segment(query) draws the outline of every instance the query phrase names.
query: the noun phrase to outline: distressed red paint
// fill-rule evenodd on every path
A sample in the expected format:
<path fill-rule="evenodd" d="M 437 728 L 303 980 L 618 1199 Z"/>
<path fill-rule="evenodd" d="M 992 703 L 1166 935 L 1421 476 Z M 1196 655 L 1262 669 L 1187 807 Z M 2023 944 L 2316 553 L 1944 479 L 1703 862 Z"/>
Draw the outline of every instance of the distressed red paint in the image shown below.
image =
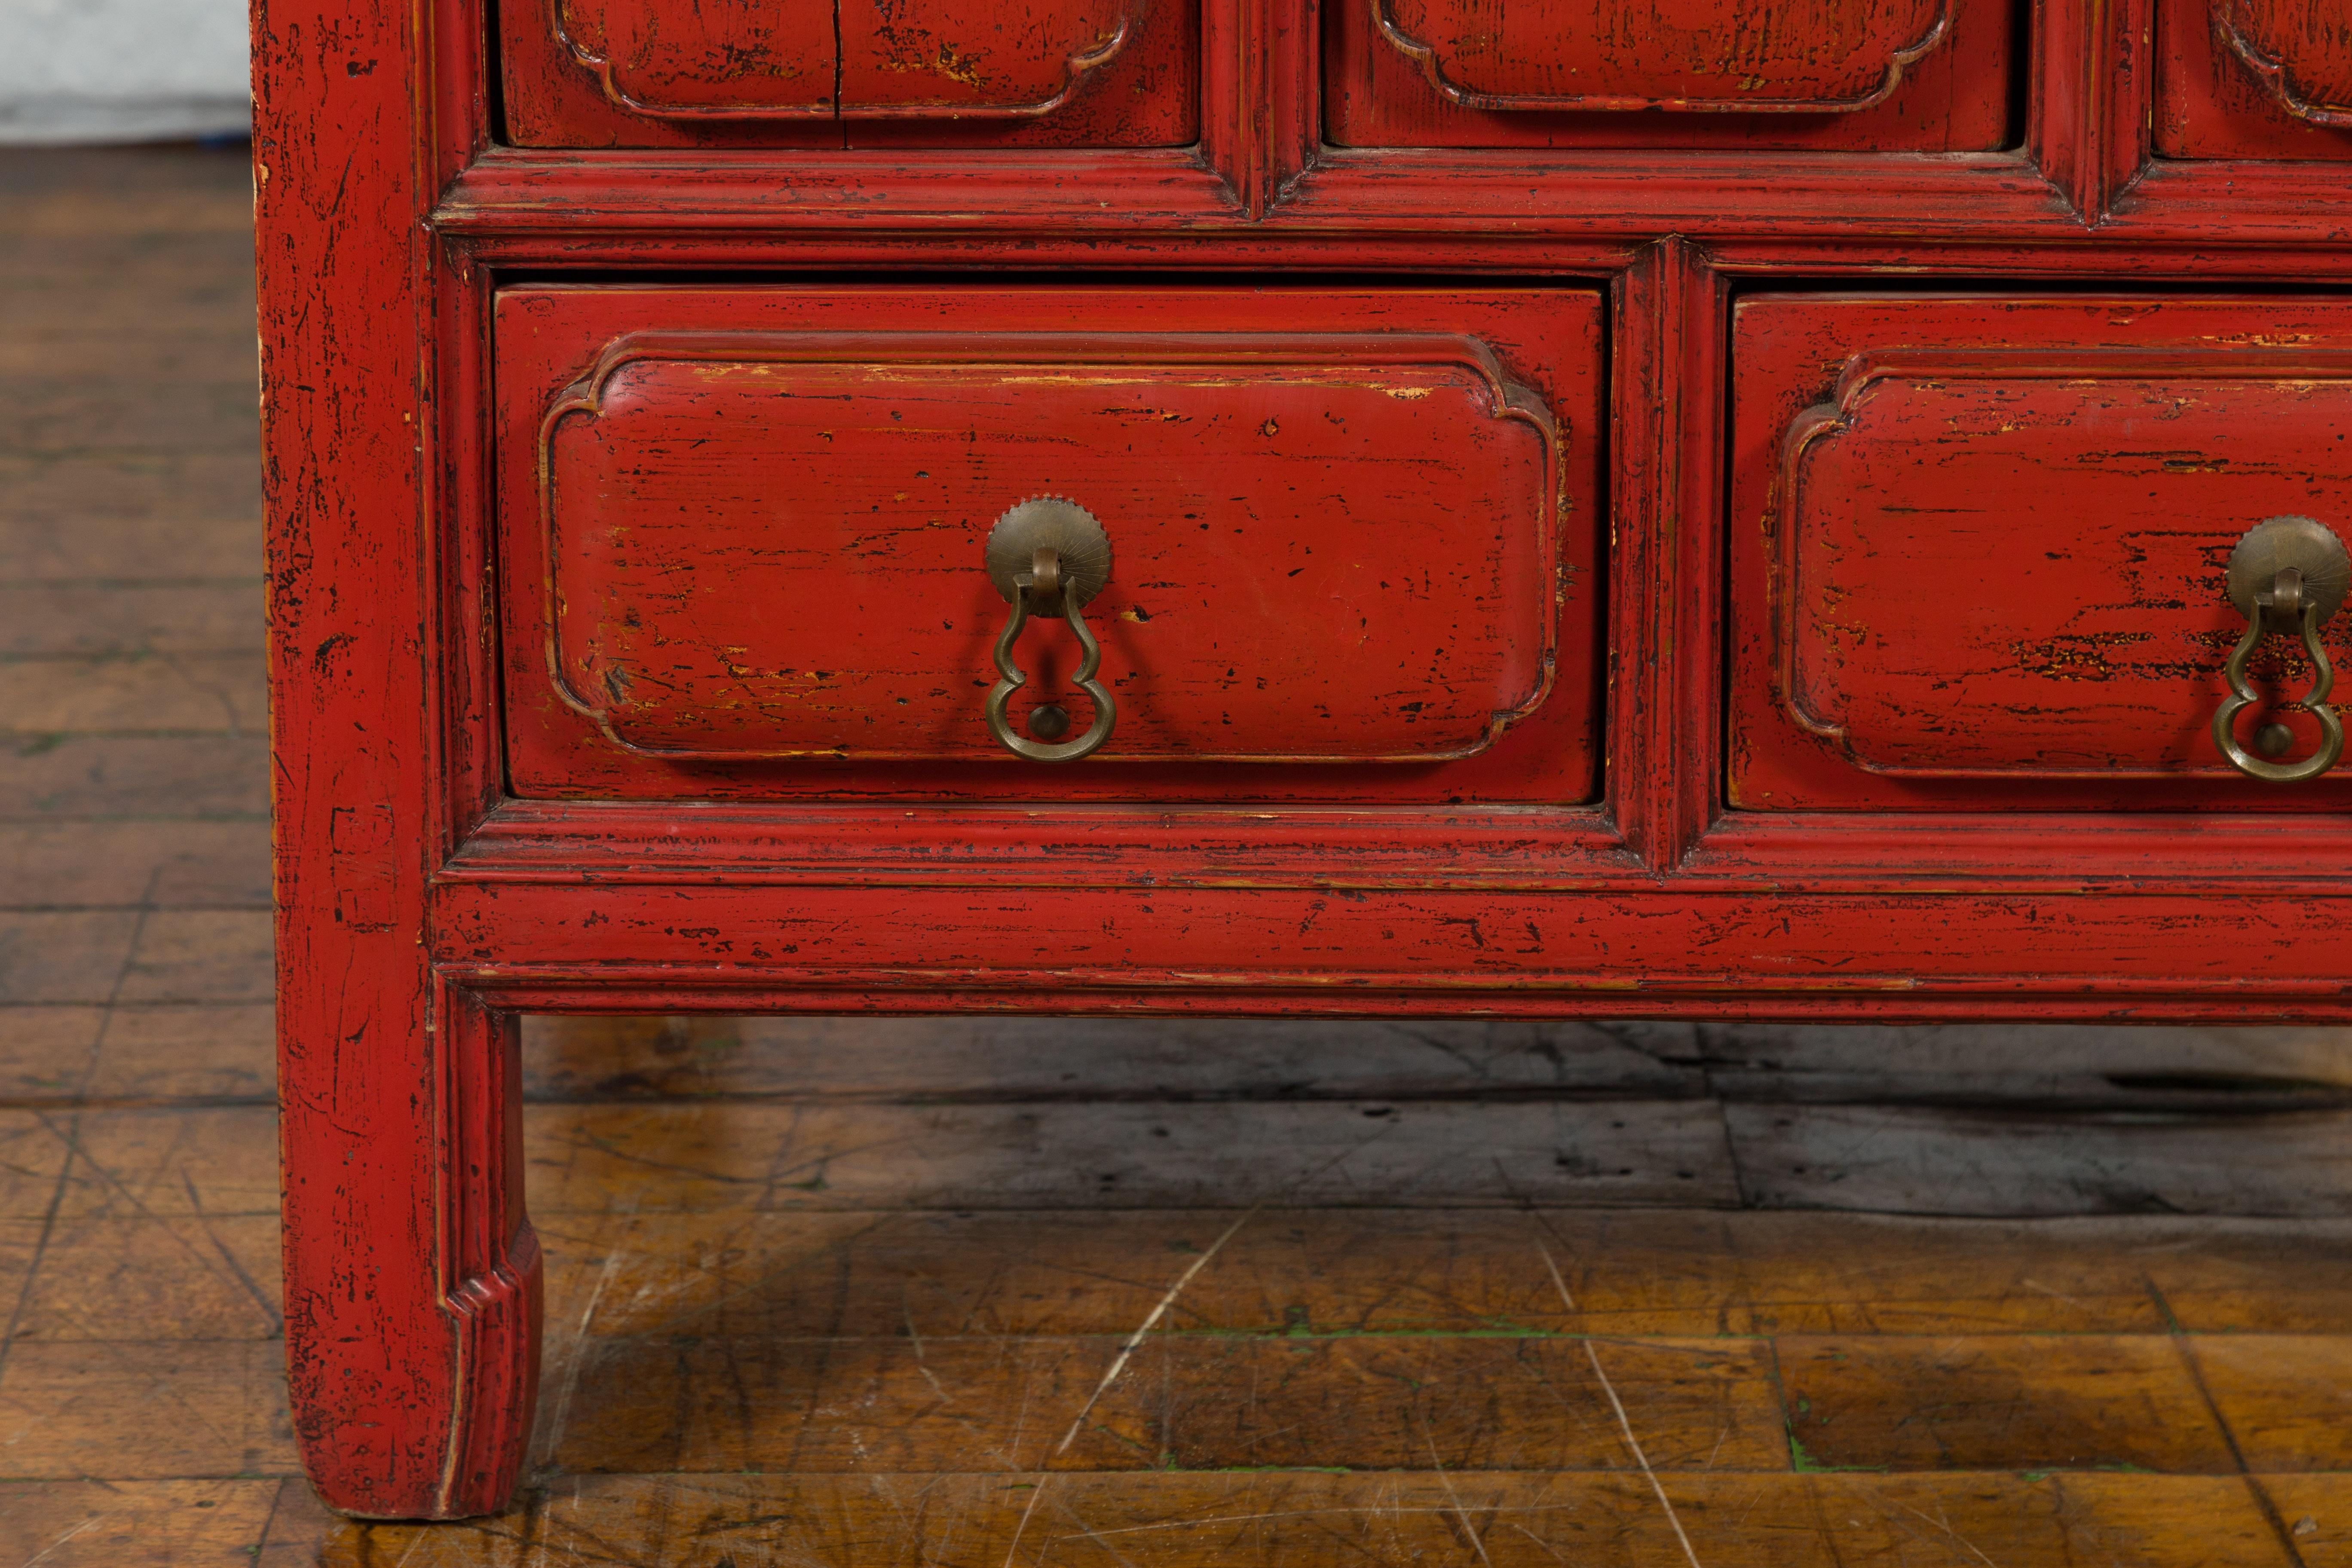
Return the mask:
<path fill-rule="evenodd" d="M 1958 806 L 2342 811 L 2347 774 L 2287 791 L 2242 777 L 2215 750 L 2209 725 L 2228 693 L 2221 665 L 2246 628 L 2222 588 L 2221 569 L 2237 541 L 2264 518 L 2323 511 L 2352 490 L 2352 302 L 2326 300 L 1875 300 L 1764 295 L 1743 301 L 1735 317 L 1731 801 L 1755 809 Z M 2303 755 L 2316 744 L 2316 723 L 2294 700 L 2314 679 L 2299 647 L 2271 638 L 2253 668 Z M 2341 620 L 2325 637 L 2336 660 L 2352 655 Z"/>
<path fill-rule="evenodd" d="M 2352 15 L 2334 0 L 2158 0 L 2159 61 L 2162 75 L 2156 123 L 2158 149 L 2166 155 L 2183 158 L 2352 159 Z"/>
<path fill-rule="evenodd" d="M 1121 717 L 1097 763 L 1051 782 L 1061 798 L 1590 799 L 1597 782 L 1601 306 L 1590 289 L 1492 291 L 964 289 L 946 313 L 935 290 L 512 289 L 499 300 L 503 540 L 518 577 L 549 588 L 506 603 L 510 783 L 521 795 L 825 795 L 847 788 L 913 797 L 1034 798 L 1042 781 L 987 736 L 981 710 L 1006 607 L 981 568 L 988 528 L 1015 502 L 1050 493 L 1090 508 L 1112 542 L 1110 581 L 1088 609 Z M 1074 655 L 1067 636 L 1042 624 L 1024 639 L 1034 700 L 1059 699 Z"/>
<path fill-rule="evenodd" d="M 976 7 L 941 0 L 793 0 L 755 5 L 677 4 L 677 0 L 513 0 L 499 9 L 506 115 L 515 142 L 535 146 L 788 144 L 805 145 L 1175 145 L 1197 134 L 1197 14 L 1188 0 L 1018 0 Z"/>
<path fill-rule="evenodd" d="M 2144 734 L 2180 735 L 2211 695 L 2210 562 L 2246 513 L 2295 509 L 2351 530 L 2329 360 L 2216 385 L 2211 365 L 2329 348 L 2351 272 L 2352 170 L 2326 140 L 2250 141 L 2221 108 L 2155 83 L 2210 9 L 2158 0 L 1953 0 L 1951 29 L 1874 105 L 1821 77 L 1817 107 L 1475 109 L 1449 100 L 1357 0 L 1168 3 L 1067 101 L 1012 121 L 806 115 L 675 117 L 616 104 L 530 1 L 261 0 L 255 12 L 271 573 L 289 1335 L 297 1432 L 327 1499 L 361 1514 L 450 1516 L 497 1508 L 516 1482 L 531 1409 L 540 1274 L 516 1155 L 516 1011 L 947 1009 L 1921 1018 L 2352 1019 L 2340 786 L 2266 795 Z M 1547 407 L 1561 438 L 1559 561 L 1597 569 L 1556 605 L 1559 673 L 1544 698 L 1478 755 L 1443 763 L 715 761 L 689 767 L 629 752 L 551 692 L 543 649 L 535 442 L 552 404 L 630 332 L 839 333 L 842 311 L 880 333 L 1373 334 L 1476 342 Z M 2074 595 L 1996 536 L 1974 552 L 1886 504 L 1925 472 L 1997 535 L 2017 495 L 2117 507 L 2088 430 L 2134 399 L 2178 402 L 2266 466 L 2239 494 L 2194 467 L 2143 476 L 2188 531 L 2163 547 L 2170 588 L 2117 601 L 2095 636 L 2173 637 L 2179 655 L 2066 681 Z M 1529 494 L 1475 384 L 1433 382 L 1381 441 L 1493 503 L 1462 535 L 1480 560 Z M 1771 493 L 1810 411 L 1826 408 L 1790 527 L 1844 553 L 1796 593 L 1874 595 L 1884 648 L 1832 648 L 1819 612 L 1774 620 Z M 1233 460 L 1250 486 L 1295 486 L 1319 461 L 1329 509 L 1285 500 L 1291 524 L 1331 528 L 1360 495 L 1439 537 L 1423 490 L 1368 481 L 1360 449 Z M 1476 608 L 1395 625 L 1486 649 L 1444 679 L 1509 668 L 1536 586 L 1510 564 Z M 1969 671 L 1992 637 L 2063 697 L 2058 722 L 1904 675 L 1892 658 Z M 1979 776 L 1896 785 L 1883 763 L 1936 760 L 1925 726 L 1967 716 Z M 1613 51 L 1612 100 L 1692 99 L 1689 60 Z M 1855 752 L 1790 739 L 1771 673 L 1796 668 Z M 2074 531 L 2084 576 L 2112 575 L 2123 536 L 2104 512 Z M 1021 393 L 966 380 L 967 425 L 1018 423 Z M 566 292 L 581 313 L 533 342 L 514 302 Z M 1254 611 L 1328 642 L 1328 599 Z M 999 79 L 1029 93 L 1057 47 L 1042 32 Z M 977 487 L 940 500 L 967 531 L 1011 498 Z M 1768 291 L 1801 331 L 1774 345 L 1740 300 Z M 713 549 L 749 541 L 752 513 L 711 506 Z M 1955 423 L 1980 441 L 1957 470 L 1935 468 Z M 1652 0 L 1686 21 L 1759 8 Z M 676 81 L 723 107 L 741 80 Z M 2034 416 L 2012 432 L 1988 415 L 2006 398 Z M 1821 13 L 1906 20 L 1893 3 Z"/>
<path fill-rule="evenodd" d="M 1597 5 L 1490 5 L 1477 0 L 1335 0 L 1325 6 L 1329 137 L 1343 145 L 1748 147 L 1942 152 L 1998 148 L 2012 126 L 2007 82 L 2014 28 L 2010 0 L 1848 0 L 1795 8 L 1773 0 L 1608 0 Z"/>

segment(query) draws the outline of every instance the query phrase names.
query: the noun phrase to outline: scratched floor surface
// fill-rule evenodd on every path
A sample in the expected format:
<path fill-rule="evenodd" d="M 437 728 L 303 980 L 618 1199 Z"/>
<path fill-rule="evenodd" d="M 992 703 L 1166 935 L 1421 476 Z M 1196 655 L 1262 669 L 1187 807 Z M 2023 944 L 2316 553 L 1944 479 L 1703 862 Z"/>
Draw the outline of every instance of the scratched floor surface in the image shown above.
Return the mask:
<path fill-rule="evenodd" d="M 170 151 L 0 157 L 0 1568 L 15 1564 L 2352 1564 L 2352 1039 L 2331 1031 L 1867 1030 L 641 1020 L 535 1026 L 529 1040 L 530 1194 L 551 1259 L 548 1377 L 528 1493 L 504 1518 L 441 1527 L 358 1526 L 323 1514 L 296 1474 L 279 1365 L 249 240 L 240 155 Z"/>

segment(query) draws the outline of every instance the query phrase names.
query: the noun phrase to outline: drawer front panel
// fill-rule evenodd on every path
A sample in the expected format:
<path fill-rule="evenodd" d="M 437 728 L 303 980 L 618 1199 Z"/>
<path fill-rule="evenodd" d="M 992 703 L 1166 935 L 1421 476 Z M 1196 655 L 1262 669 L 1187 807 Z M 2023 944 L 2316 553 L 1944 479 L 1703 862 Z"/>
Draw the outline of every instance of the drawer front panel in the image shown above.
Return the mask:
<path fill-rule="evenodd" d="M 633 316 L 681 316 L 661 291 L 553 290 L 501 299 L 501 379 L 518 388 L 506 429 L 526 446 L 506 493 L 510 698 L 520 698 L 515 772 L 534 787 L 603 786 L 617 776 L 673 792 L 685 773 L 729 768 L 738 787 L 940 770 L 1029 790 L 1124 773 L 1126 792 L 1184 773 L 1330 771 L 1325 790 L 1361 789 L 1366 772 L 1569 765 L 1572 799 L 1590 793 L 1591 759 L 1560 752 L 1563 728 L 1591 725 L 1590 504 L 1573 492 L 1575 419 L 1516 374 L 1513 350 L 1469 331 L 1369 331 L 1369 303 L 1301 297 L 1291 313 L 1224 310 L 1207 289 L 1138 331 L 1133 296 L 1100 295 L 1090 330 L 1041 321 L 1070 295 L 962 300 L 973 330 L 939 331 L 920 295 L 742 294 L 765 309 L 685 312 L 732 327 L 640 326 L 603 338 L 565 385 L 555 352 Z M 982 709 L 1008 608 L 982 563 L 990 527 L 1014 505 L 1049 495 L 1083 506 L 1108 535 L 1109 580 L 1082 613 L 1099 640 L 1117 725 L 1094 759 L 1055 770 L 1012 759 L 986 730 Z M 1070 688 L 1077 645 L 1059 620 L 1037 617 L 1013 650 L 1032 682 L 1011 704 L 1014 729 L 1045 700 L 1087 723 L 1092 707 Z M 1532 714 L 1559 710 L 1518 763 L 1489 758 Z M 1590 295 L 1552 292 L 1571 324 L 1591 325 Z M 1326 315 L 1328 331 L 1284 331 L 1277 321 Z"/>
<path fill-rule="evenodd" d="M 972 523 L 1049 491 L 1086 506 L 1109 531 L 1115 569 L 1092 616 L 1126 623 L 1114 685 L 1127 718 L 1105 755 L 1128 760 L 1415 762 L 1472 755 L 1539 701 L 1552 670 L 1558 437 L 1548 410 L 1473 339 L 1368 335 L 1022 334 L 1006 337 L 818 333 L 709 339 L 649 335 L 625 342 L 551 415 L 541 441 L 557 677 L 568 696 L 625 747 L 703 757 L 992 758 L 971 695 L 1005 614 L 972 539 Z"/>
<path fill-rule="evenodd" d="M 2009 132 L 2011 16 L 2006 0 L 1852 0 L 1794 10 L 1769 0 L 1603 0 L 1603 4 L 1493 5 L 1472 0 L 1339 0 L 1326 8 L 1329 134 L 1346 145 L 1608 145 L 1963 151 L 2001 146 Z"/>
<path fill-rule="evenodd" d="M 2352 160 L 2352 16 L 2339 0 L 2158 0 L 2159 79 L 2155 140 L 2160 154 L 2184 158 L 2266 158 Z"/>
<path fill-rule="evenodd" d="M 1197 7 L 1181 0 L 1024 0 L 979 9 L 929 0 L 793 0 L 754 6 L 688 5 L 675 0 L 507 0 L 500 12 L 509 134 L 521 145 L 690 145 L 734 142 L 814 146 L 896 144 L 1184 144 L 1195 136 Z"/>
<path fill-rule="evenodd" d="M 2228 691 L 2223 667 L 2247 626 L 2227 595 L 2224 570 L 2239 539 L 2271 516 L 2315 516 L 2352 538 L 2352 310 L 2332 303 L 1823 300 L 1763 298 L 1738 312 L 1732 796 L 1742 806 L 2209 806 L 2223 809 L 2342 808 L 2341 775 L 2286 787 L 2245 779 L 2220 754 L 2210 731 Z M 2251 671 L 2302 757 L 2321 743 L 2317 721 L 2295 701 L 2314 674 L 2294 639 L 2273 636 L 2258 649 Z M 2323 636 L 2338 658 L 2352 648 L 2340 618 Z"/>

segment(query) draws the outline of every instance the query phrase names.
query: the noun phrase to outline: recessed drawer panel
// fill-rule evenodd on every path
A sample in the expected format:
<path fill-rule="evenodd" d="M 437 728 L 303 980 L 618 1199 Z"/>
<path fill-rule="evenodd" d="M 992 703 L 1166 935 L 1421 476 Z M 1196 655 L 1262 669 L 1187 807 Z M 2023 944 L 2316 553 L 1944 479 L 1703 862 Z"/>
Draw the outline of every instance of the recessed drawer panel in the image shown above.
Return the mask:
<path fill-rule="evenodd" d="M 683 145 L 740 142 L 811 146 L 1027 144 L 1173 145 L 1196 136 L 1197 7 L 1188 0 L 1020 0 L 975 9 L 935 0 L 789 0 L 769 5 L 694 5 L 682 0 L 505 0 L 500 9 L 509 134 L 519 145 Z"/>
<path fill-rule="evenodd" d="M 972 295 L 555 289 L 510 292 L 500 300 L 501 382 L 511 387 L 507 530 L 517 777 L 531 789 L 634 780 L 674 791 L 684 769 L 746 780 L 955 766 L 970 786 L 1053 787 L 1115 770 L 1139 783 L 1231 765 L 1337 775 L 1308 789 L 1361 790 L 1381 770 L 1426 776 L 1463 763 L 1559 798 L 1590 793 L 1591 528 L 1578 420 L 1550 392 L 1561 350 L 1593 353 L 1594 300 L 1580 290 L 1465 301 L 1454 316 L 1429 296 L 1254 295 L 1046 292 Z M 1084 762 L 1047 770 L 1012 756 L 985 714 L 1010 606 L 987 554 L 999 519 L 1040 500 L 1083 512 L 1106 544 L 1104 581 L 1078 610 L 1115 714 L 1108 740 Z M 1003 717 L 1018 736 L 1059 742 L 1047 720 L 1092 723 L 1076 627 L 1038 613 L 1008 649 L 1028 683 L 1007 697 Z M 1488 756 L 1548 708 L 1555 714 L 1515 760 Z"/>
<path fill-rule="evenodd" d="M 2269 519 L 2305 518 L 2333 539 L 2352 538 L 2352 309 L 2329 300 L 1951 300 L 1759 298 L 1742 303 L 1737 320 L 1732 797 L 1743 807 L 2112 806 L 2343 809 L 2343 772 L 2284 784 L 2251 778 L 2221 753 L 2212 724 L 2231 693 L 2226 668 L 2250 628 L 2229 587 L 2232 553 Z M 2314 757 L 2328 739 L 2306 696 L 2317 672 L 2296 635 L 2281 626 L 2249 652 L 2246 673 L 2258 696 L 2230 725 L 2242 751 L 2277 768 Z M 2331 664 L 2352 650 L 2342 616 L 2317 628 Z"/>
<path fill-rule="evenodd" d="M 2159 76 L 2156 141 L 2160 154 L 2183 158 L 2266 158 L 2352 160 L 2352 16 L 2341 0 L 2158 0 Z"/>
<path fill-rule="evenodd" d="M 1865 150 L 1985 150 L 2003 145 L 2011 131 L 2009 62 L 2012 31 L 2009 0 L 1848 0 L 1796 8 L 1769 0 L 1608 0 L 1496 6 L 1486 0 L 1338 0 L 1326 7 L 1329 137 L 1343 145 L 1733 146 Z"/>

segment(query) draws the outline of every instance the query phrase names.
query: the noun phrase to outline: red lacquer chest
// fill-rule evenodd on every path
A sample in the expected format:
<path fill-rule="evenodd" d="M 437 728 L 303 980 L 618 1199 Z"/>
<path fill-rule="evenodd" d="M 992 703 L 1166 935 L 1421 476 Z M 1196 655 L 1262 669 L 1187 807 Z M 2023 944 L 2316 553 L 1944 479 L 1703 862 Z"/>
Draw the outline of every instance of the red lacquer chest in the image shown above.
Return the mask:
<path fill-rule="evenodd" d="M 255 11 L 278 795 L 289 1325 L 299 1434 L 326 1498 L 361 1515 L 453 1517 L 498 1508 L 516 1482 L 536 1380 L 540 1263 L 520 1190 L 515 1018 L 523 1012 L 890 1011 L 2342 1021 L 2352 1017 L 2351 842 L 2331 672 L 2351 654 L 2344 543 L 2352 524 L 2352 29 L 2318 0 L 1561 0 L 1502 7 L 1457 0 L 797 0 L 736 7 L 670 0 L 262 0 Z"/>

